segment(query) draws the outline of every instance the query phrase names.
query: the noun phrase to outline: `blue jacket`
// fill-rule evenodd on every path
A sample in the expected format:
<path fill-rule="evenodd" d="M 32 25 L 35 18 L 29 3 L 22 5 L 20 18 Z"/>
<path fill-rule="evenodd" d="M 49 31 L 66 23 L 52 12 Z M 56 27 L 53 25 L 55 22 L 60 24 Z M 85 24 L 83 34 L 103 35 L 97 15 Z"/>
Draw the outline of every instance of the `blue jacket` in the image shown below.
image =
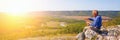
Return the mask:
<path fill-rule="evenodd" d="M 102 20 L 101 16 L 95 16 L 97 17 L 90 18 L 88 19 L 92 21 L 92 23 L 90 24 L 92 27 L 96 27 L 96 28 L 100 29 L 102 25 Z"/>

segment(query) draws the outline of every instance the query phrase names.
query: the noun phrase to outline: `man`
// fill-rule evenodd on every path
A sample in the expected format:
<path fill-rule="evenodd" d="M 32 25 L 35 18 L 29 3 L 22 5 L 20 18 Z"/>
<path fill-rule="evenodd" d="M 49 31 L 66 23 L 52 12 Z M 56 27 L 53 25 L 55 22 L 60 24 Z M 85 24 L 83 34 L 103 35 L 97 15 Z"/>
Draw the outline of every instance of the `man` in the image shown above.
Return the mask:
<path fill-rule="evenodd" d="M 96 33 L 101 34 L 100 28 L 101 28 L 102 25 L 102 19 L 100 15 L 98 15 L 98 11 L 97 10 L 94 10 L 92 11 L 92 17 L 91 18 L 87 18 L 85 20 L 87 24 L 87 27 L 85 27 L 82 33 L 80 33 L 76 37 L 78 40 L 85 40 L 86 37 L 88 38 L 91 39 L 92 37 L 95 36 Z M 90 28 L 91 30 L 89 30 Z M 90 31 L 93 30 L 93 31 Z M 95 31 L 95 32 L 92 32 Z M 97 32 L 95 33 L 95 32 Z"/>
<path fill-rule="evenodd" d="M 85 20 L 87 24 L 87 27 L 85 27 L 82 33 L 80 33 L 76 37 L 79 40 L 85 40 L 86 37 L 90 39 L 92 38 L 92 36 L 95 36 L 95 35 L 92 35 L 92 34 L 95 34 L 98 33 L 101 34 L 101 32 L 100 29 L 102 25 L 102 19 L 100 15 L 98 15 L 98 11 L 97 10 L 94 10 L 92 11 L 92 18 L 87 18 Z M 94 30 L 92 31 L 92 34 L 91 34 L 91 32 L 88 31 Z M 91 30 L 87 30 L 87 29 L 91 29 Z M 93 31 L 95 31 L 94 33 Z M 95 33 L 95 32 L 97 32 Z M 87 31 L 86 30 L 87 30 Z M 89 35 L 90 35 L 90 36 Z M 92 35 L 92 36 L 91 36 Z"/>
<path fill-rule="evenodd" d="M 100 15 L 98 15 L 98 11 L 97 10 L 93 10 L 92 12 L 92 16 L 94 17 L 90 18 L 87 18 L 85 19 L 88 26 L 92 26 L 88 28 L 92 29 L 94 31 L 99 33 L 101 31 L 99 31 L 102 25 L 102 19 Z M 84 31 L 85 31 L 85 30 L 84 29 Z"/>

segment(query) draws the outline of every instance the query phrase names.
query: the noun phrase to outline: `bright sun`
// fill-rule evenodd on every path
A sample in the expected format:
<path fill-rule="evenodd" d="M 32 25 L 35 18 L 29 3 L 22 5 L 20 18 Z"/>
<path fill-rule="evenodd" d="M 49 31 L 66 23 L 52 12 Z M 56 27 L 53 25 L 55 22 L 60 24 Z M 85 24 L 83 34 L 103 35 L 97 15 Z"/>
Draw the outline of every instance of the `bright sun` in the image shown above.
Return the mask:
<path fill-rule="evenodd" d="M 4 5 L 1 5 L 0 10 L 1 11 L 6 13 L 10 15 L 19 16 L 26 14 L 24 13 L 30 10 L 30 6 L 28 5 L 31 3 L 27 2 L 30 0 L 24 0 L 26 1 L 22 0 L 6 0 L 1 3 Z M 7 2 L 6 3 L 6 1 L 7 1 Z"/>
<path fill-rule="evenodd" d="M 6 12 L 11 15 L 15 15 L 18 16 L 26 14 L 26 12 L 37 11 L 46 10 L 46 8 L 50 8 L 48 7 L 52 5 L 48 5 L 49 1 L 47 0 L 1 0 L 3 1 L 0 0 L 0 12 Z"/>
<path fill-rule="evenodd" d="M 24 9 L 12 9 L 10 8 L 6 10 L 7 14 L 15 16 L 21 16 L 25 14 L 25 11 L 21 11 Z"/>
<path fill-rule="evenodd" d="M 7 9 L 3 10 L 8 13 L 10 15 L 16 16 L 20 16 L 26 14 L 24 13 L 28 11 L 22 6 L 24 5 L 15 5 L 11 4 L 11 6 L 5 8 Z"/>

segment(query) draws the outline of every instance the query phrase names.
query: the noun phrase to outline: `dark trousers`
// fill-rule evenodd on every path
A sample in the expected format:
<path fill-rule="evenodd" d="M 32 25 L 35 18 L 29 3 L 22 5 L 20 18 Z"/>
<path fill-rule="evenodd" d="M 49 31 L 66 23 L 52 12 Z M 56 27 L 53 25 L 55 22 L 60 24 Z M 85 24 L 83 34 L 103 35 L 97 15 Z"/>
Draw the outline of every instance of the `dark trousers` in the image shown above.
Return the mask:
<path fill-rule="evenodd" d="M 100 29 L 94 27 L 90 27 L 90 29 L 91 29 L 97 33 L 101 34 L 101 33 Z"/>

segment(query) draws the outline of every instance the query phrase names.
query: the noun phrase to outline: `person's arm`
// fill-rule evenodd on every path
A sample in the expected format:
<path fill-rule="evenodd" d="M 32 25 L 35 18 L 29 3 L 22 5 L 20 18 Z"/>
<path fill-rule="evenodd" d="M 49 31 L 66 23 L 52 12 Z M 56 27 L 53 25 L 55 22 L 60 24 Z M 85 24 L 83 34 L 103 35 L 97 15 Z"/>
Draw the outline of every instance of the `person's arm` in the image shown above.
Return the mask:
<path fill-rule="evenodd" d="M 86 18 L 83 20 L 88 21 L 94 21 L 94 19 L 92 18 Z"/>
<path fill-rule="evenodd" d="M 87 18 L 91 21 L 94 21 L 94 19 L 92 18 Z"/>

